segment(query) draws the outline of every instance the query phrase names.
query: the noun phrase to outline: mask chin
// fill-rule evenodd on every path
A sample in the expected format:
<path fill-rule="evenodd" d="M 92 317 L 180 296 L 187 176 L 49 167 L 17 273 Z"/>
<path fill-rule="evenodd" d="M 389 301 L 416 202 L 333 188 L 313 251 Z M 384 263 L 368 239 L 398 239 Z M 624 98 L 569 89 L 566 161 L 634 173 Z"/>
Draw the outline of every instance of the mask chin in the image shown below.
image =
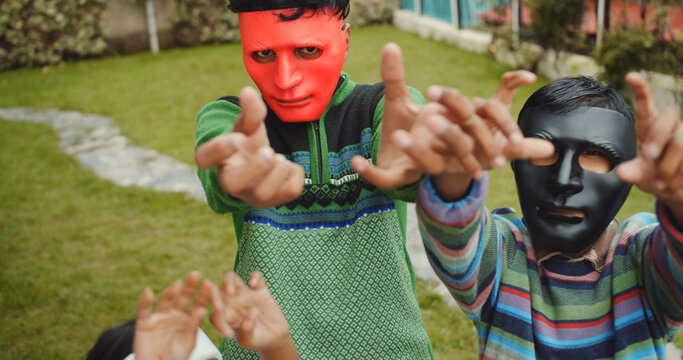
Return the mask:
<path fill-rule="evenodd" d="M 582 253 L 597 241 L 614 218 L 628 196 L 631 185 L 623 182 L 616 176 L 616 165 L 635 156 L 635 137 L 632 123 L 620 114 L 610 110 L 584 107 L 564 114 L 556 114 L 546 111 L 529 110 L 519 121 L 525 137 L 534 136 L 545 138 L 552 142 L 556 149 L 556 158 L 551 162 L 537 165 L 527 160 L 514 160 L 513 168 L 524 220 L 536 250 L 559 251 L 568 255 Z M 604 174 L 585 169 L 579 160 L 587 149 L 594 149 L 603 146 L 611 149 L 614 162 L 613 168 Z"/>
<path fill-rule="evenodd" d="M 547 184 L 553 181 L 553 166 L 536 166 L 526 160 L 515 161 L 515 175 L 523 216 L 535 248 L 571 254 L 581 253 L 597 241 L 609 224 L 614 218 L 625 201 L 632 186 L 622 182 L 617 178 L 615 169 L 606 174 L 584 173 L 576 175 L 581 178 L 581 191 L 571 194 L 564 194 L 553 191 L 554 187 Z"/>

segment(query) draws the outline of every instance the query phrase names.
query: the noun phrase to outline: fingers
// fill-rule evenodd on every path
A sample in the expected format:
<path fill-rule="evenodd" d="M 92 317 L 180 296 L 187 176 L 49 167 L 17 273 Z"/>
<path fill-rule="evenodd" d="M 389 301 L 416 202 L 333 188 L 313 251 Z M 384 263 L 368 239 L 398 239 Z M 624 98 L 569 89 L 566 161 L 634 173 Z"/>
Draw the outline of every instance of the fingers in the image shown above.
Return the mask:
<path fill-rule="evenodd" d="M 221 334 L 227 338 L 231 338 L 235 336 L 235 330 L 229 326 L 229 325 L 225 320 L 224 315 L 223 317 L 224 311 L 214 311 L 210 316 L 210 321 L 213 325 Z"/>
<path fill-rule="evenodd" d="M 137 311 L 137 319 L 146 319 L 152 315 L 152 304 L 154 300 L 154 295 L 152 290 L 148 286 L 144 291 L 138 302 Z"/>
<path fill-rule="evenodd" d="M 401 98 L 406 96 L 410 100 L 410 96 L 405 81 L 405 75 L 403 61 L 400 47 L 394 43 L 388 43 L 383 47 L 382 54 L 381 74 L 385 87 L 385 96 L 386 100 L 392 100 Z"/>
<path fill-rule="evenodd" d="M 462 130 L 473 138 L 479 150 L 488 157 L 488 161 L 495 167 L 501 167 L 506 163 L 501 154 L 503 144 L 495 140 L 495 132 L 491 130 L 491 126 L 497 127 L 508 137 L 511 142 L 517 143 L 521 138 L 521 132 L 509 113 L 508 109 L 498 101 L 494 100 L 487 101 L 479 99 L 470 100 L 455 89 L 438 87 L 434 86 L 428 89 L 427 97 L 437 101 L 446 108 L 445 115 L 451 122 L 459 125 Z M 459 156 L 461 161 L 464 161 L 463 165 L 476 178 L 483 176 L 482 167 L 476 164 L 473 157 Z M 451 135 L 464 139 L 460 134 L 456 134 L 450 131 Z M 458 144 L 453 139 L 449 144 Z M 462 151 L 457 153 L 462 156 Z"/>
<path fill-rule="evenodd" d="M 175 299 L 174 306 L 177 309 L 183 311 L 187 309 L 192 302 L 195 290 L 201 279 L 201 274 L 197 271 L 192 271 L 188 276 L 182 286 L 178 294 Z"/>
<path fill-rule="evenodd" d="M 282 190 L 282 185 L 289 183 L 287 182 L 283 182 L 284 179 L 289 179 L 295 171 L 300 170 L 303 176 L 303 169 L 299 166 L 297 166 L 289 161 L 282 154 L 276 154 L 275 159 L 270 170 L 253 189 L 253 196 L 257 199 L 261 199 L 266 200 L 274 197 Z M 295 197 L 299 195 L 295 193 L 293 188 L 291 192 L 284 188 L 284 190 L 292 195 L 282 194 L 287 197 L 291 196 Z M 303 186 L 303 178 L 301 178 L 300 185 Z"/>
<path fill-rule="evenodd" d="M 177 280 L 171 285 L 162 291 L 159 301 L 156 308 L 156 312 L 164 312 L 168 311 L 173 308 L 176 299 L 178 295 L 182 290 L 183 284 L 181 280 Z"/>
<path fill-rule="evenodd" d="M 446 107 L 448 111 L 446 115 L 453 123 L 461 123 L 472 117 L 474 113 L 474 107 L 467 97 L 466 97 L 456 89 L 438 86 L 431 86 L 427 91 L 427 97 L 432 101 L 437 102 Z"/>
<path fill-rule="evenodd" d="M 218 177 L 223 189 L 231 195 L 259 208 L 278 206 L 293 200 L 302 194 L 305 174 L 301 166 L 290 161 L 280 154 L 275 154 L 271 147 L 263 147 L 254 155 L 243 153 L 230 159 L 218 168 Z"/>
<path fill-rule="evenodd" d="M 403 169 L 394 168 L 390 169 L 384 169 L 377 167 L 361 156 L 356 155 L 351 161 L 351 165 L 354 170 L 367 181 L 378 187 L 385 189 L 389 189 L 398 187 L 405 184 L 402 182 L 403 177 Z"/>
<path fill-rule="evenodd" d="M 476 110 L 477 114 L 491 124 L 499 129 L 513 146 L 519 145 L 523 137 L 521 130 L 509 112 L 509 107 L 495 98 L 489 100 L 483 101 L 475 98 Z"/>
<path fill-rule="evenodd" d="M 432 117 L 427 121 L 427 125 L 433 133 L 441 139 L 448 149 L 448 154 L 455 156 L 459 165 L 463 167 L 472 177 L 479 179 L 485 174 L 481 165 L 474 155 L 474 142 L 470 136 L 463 132 L 459 126 L 455 124 L 450 124 L 446 122 L 444 118 L 437 115 Z M 446 171 L 452 172 L 452 166 L 446 165 Z M 452 163 L 452 159 L 446 163 Z"/>
<path fill-rule="evenodd" d="M 246 289 L 245 285 L 239 276 L 231 271 L 224 274 L 223 281 L 223 289 L 228 297 L 235 297 L 239 295 L 242 291 Z"/>
<path fill-rule="evenodd" d="M 258 271 L 255 271 L 250 274 L 249 285 L 252 290 L 256 291 L 261 290 L 266 288 L 265 280 L 264 279 L 262 274 Z"/>
<path fill-rule="evenodd" d="M 237 197 L 248 189 L 253 188 L 255 182 L 264 176 L 271 168 L 274 161 L 274 151 L 268 147 L 264 147 L 259 150 L 257 154 L 252 155 L 245 153 L 240 157 L 228 162 L 226 166 L 219 167 L 219 179 L 223 188 L 232 195 Z"/>
<path fill-rule="evenodd" d="M 659 158 L 660 155 L 669 142 L 672 136 L 680 124 L 680 119 L 676 111 L 670 108 L 663 110 L 656 120 L 650 123 L 648 131 L 643 140 L 642 149 L 643 155 L 653 160 Z"/>
<path fill-rule="evenodd" d="M 634 159 L 625 162 L 621 164 L 617 168 L 617 175 L 622 181 L 633 184 L 640 184 L 644 183 L 646 179 L 648 174 L 652 174 L 653 171 L 651 162 L 645 160 L 642 156 L 639 156 Z"/>
<path fill-rule="evenodd" d="M 238 341 L 241 345 L 249 347 L 247 344 L 253 344 L 255 340 L 254 337 L 254 332 L 258 320 L 259 314 L 258 310 L 255 308 L 251 308 L 247 313 L 244 318 L 240 328 L 240 332 Z"/>
<path fill-rule="evenodd" d="M 656 125 L 652 127 L 653 132 L 660 122 L 666 123 L 669 122 L 674 124 L 663 126 L 666 128 L 672 128 L 665 143 L 662 147 L 662 153 L 656 165 L 656 177 L 654 186 L 659 190 L 667 189 L 668 190 L 679 190 L 683 181 L 683 126 L 678 112 L 668 107 L 662 111 Z"/>
<path fill-rule="evenodd" d="M 214 138 L 198 147 L 195 152 L 195 163 L 201 168 L 207 168 L 219 165 L 224 159 L 229 157 L 239 150 L 243 145 L 245 141 L 245 136 L 240 133 L 229 133 Z"/>
<path fill-rule="evenodd" d="M 250 335 L 252 335 L 254 330 L 256 326 L 259 315 L 257 308 L 251 308 L 245 317 L 241 327 L 242 336 L 248 336 L 247 342 L 251 342 Z"/>
<path fill-rule="evenodd" d="M 190 313 L 187 320 L 187 327 L 195 330 L 199 327 L 202 320 L 206 315 L 208 310 L 204 307 L 195 307 Z"/>
<path fill-rule="evenodd" d="M 215 285 L 209 279 L 205 279 L 202 284 L 195 299 L 193 304 L 193 308 L 206 307 L 207 303 L 211 302 L 214 291 Z"/>
<path fill-rule="evenodd" d="M 625 80 L 633 93 L 634 97 L 636 117 L 636 130 L 638 137 L 642 139 L 647 133 L 651 124 L 655 120 L 657 111 L 656 108 L 652 88 L 644 77 L 637 73 L 631 72 L 626 75 Z"/>
<path fill-rule="evenodd" d="M 415 161 L 421 169 L 430 174 L 439 174 L 445 166 L 443 157 L 433 151 L 423 143 L 418 141 L 414 141 L 410 134 L 408 132 L 401 130 L 396 130 L 392 136 L 394 143 Z"/>
<path fill-rule="evenodd" d="M 256 132 L 263 122 L 267 114 L 267 108 L 260 95 L 252 87 L 246 87 L 241 90 L 239 95 L 242 112 L 236 120 L 233 128 L 233 132 L 240 132 L 248 136 Z"/>
<path fill-rule="evenodd" d="M 505 156 L 508 160 L 519 159 L 528 160 L 549 158 L 554 154 L 555 148 L 551 142 L 543 139 L 533 138 L 525 138 L 520 141 L 519 145 L 515 145 L 509 144 L 505 149 Z"/>
<path fill-rule="evenodd" d="M 509 108 L 513 100 L 518 87 L 525 85 L 531 84 L 536 81 L 536 76 L 534 73 L 524 70 L 508 71 L 501 77 L 501 81 L 493 97 L 495 99 Z"/>

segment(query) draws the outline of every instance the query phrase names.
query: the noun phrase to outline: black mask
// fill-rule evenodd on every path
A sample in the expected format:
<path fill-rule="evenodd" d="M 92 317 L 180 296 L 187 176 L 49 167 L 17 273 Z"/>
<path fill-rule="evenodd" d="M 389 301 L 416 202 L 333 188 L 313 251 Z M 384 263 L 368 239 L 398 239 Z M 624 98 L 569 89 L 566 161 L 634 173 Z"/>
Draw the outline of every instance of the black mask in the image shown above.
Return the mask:
<path fill-rule="evenodd" d="M 636 141 L 633 122 L 616 111 L 593 107 L 580 107 L 567 113 L 558 114 L 545 110 L 532 108 L 522 114 L 519 123 L 525 137 L 541 138 L 551 141 L 555 147 L 555 157 L 542 161 L 515 160 L 513 166 L 523 215 L 535 248 L 561 252 L 567 254 L 577 254 L 585 250 L 599 238 L 623 204 L 632 186 L 619 180 L 616 174 L 615 166 L 636 156 Z"/>

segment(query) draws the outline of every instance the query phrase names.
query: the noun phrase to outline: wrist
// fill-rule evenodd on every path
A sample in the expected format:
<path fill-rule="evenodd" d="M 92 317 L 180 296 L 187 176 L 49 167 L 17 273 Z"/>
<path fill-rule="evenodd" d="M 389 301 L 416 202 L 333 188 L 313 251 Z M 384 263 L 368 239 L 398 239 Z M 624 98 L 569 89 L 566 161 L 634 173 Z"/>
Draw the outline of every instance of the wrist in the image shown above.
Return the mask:
<path fill-rule="evenodd" d="M 671 218 L 675 223 L 678 229 L 683 229 L 683 202 L 668 201 L 660 199 L 662 203 L 667 210 Z"/>
<path fill-rule="evenodd" d="M 454 202 L 465 197 L 469 191 L 472 183 L 472 177 L 468 174 L 458 174 L 454 175 L 446 174 L 445 174 L 432 177 L 433 185 L 440 199 L 445 202 Z"/>
<path fill-rule="evenodd" d="M 289 332 L 288 332 L 279 337 L 278 340 L 274 341 L 270 344 L 262 349 L 257 350 L 259 355 L 262 360 L 277 359 L 286 360 L 290 360 L 299 359 L 297 351 Z"/>

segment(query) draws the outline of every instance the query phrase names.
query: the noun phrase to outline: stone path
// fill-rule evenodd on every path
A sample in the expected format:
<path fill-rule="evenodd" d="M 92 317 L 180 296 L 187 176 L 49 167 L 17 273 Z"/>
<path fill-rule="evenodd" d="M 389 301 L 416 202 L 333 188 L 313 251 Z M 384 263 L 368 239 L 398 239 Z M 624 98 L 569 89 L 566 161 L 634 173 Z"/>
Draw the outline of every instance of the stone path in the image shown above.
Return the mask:
<path fill-rule="evenodd" d="M 194 167 L 157 152 L 130 144 L 126 137 L 120 135 L 120 130 L 110 118 L 98 115 L 52 109 L 16 108 L 0 108 L 0 118 L 9 120 L 51 124 L 60 137 L 60 146 L 69 154 L 74 156 L 87 168 L 92 170 L 99 176 L 122 186 L 137 186 L 161 191 L 180 192 L 184 193 L 190 198 L 205 201 L 204 193 Z M 438 279 L 432 270 L 425 255 L 417 224 L 414 205 L 410 203 L 407 230 L 407 248 L 417 277 L 428 282 L 450 306 L 456 305 L 445 287 Z M 667 359 L 681 359 L 681 352 L 670 342 L 667 355 Z"/>

